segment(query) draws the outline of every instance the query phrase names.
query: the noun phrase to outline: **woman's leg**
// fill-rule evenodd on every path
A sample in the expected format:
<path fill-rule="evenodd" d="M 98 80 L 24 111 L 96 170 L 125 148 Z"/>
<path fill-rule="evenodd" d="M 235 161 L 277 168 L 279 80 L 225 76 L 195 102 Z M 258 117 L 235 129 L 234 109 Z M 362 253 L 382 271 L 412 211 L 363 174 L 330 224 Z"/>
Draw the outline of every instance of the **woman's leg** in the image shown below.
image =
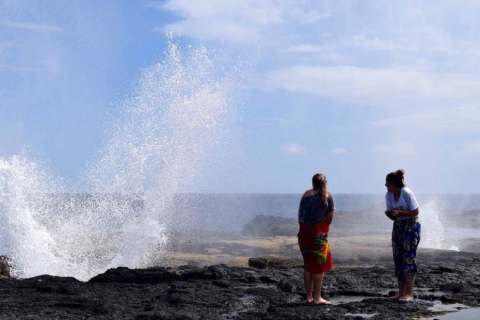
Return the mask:
<path fill-rule="evenodd" d="M 401 301 L 406 302 L 413 300 L 413 292 L 415 279 L 415 275 L 412 275 L 407 272 L 405 272 L 405 290 L 404 294 L 400 299 Z"/>
<path fill-rule="evenodd" d="M 326 300 L 321 297 L 321 293 L 324 275 L 324 273 L 320 273 L 318 274 L 313 274 L 314 292 L 314 304 L 331 304 L 330 302 Z"/>
<path fill-rule="evenodd" d="M 403 229 L 400 222 L 394 222 L 392 233 L 392 250 L 394 262 L 395 270 L 395 275 L 397 279 L 398 285 L 398 293 L 388 299 L 394 302 L 405 295 L 405 289 L 404 272 L 402 268 L 403 249 L 401 239 L 401 230 Z"/>
<path fill-rule="evenodd" d="M 405 282 L 405 292 L 399 301 L 406 302 L 413 300 L 413 296 L 415 277 L 417 273 L 416 253 L 420 240 L 421 226 L 417 219 L 409 221 L 409 227 L 407 231 L 405 236 L 404 247 L 403 270 L 405 270 L 404 276 Z"/>
<path fill-rule="evenodd" d="M 394 301 L 398 300 L 399 299 L 405 295 L 406 286 L 405 281 L 401 280 L 397 280 L 398 284 L 398 293 L 391 297 L 389 297 L 389 300 Z"/>
<path fill-rule="evenodd" d="M 312 274 L 306 270 L 304 270 L 304 282 L 306 293 L 306 299 L 307 303 L 311 303 L 313 301 L 312 288 Z"/>

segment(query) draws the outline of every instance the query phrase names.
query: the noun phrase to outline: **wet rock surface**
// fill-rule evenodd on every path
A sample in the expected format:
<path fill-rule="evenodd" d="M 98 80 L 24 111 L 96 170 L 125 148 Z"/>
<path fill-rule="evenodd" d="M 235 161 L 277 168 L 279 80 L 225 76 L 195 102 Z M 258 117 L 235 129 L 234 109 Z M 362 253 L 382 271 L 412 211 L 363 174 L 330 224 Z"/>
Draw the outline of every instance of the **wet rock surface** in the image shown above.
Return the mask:
<path fill-rule="evenodd" d="M 6 256 L 0 256 L 0 278 L 6 278 L 10 277 L 11 273 L 11 263 L 10 259 Z"/>
<path fill-rule="evenodd" d="M 304 300 L 303 269 L 295 266 L 281 269 L 260 269 L 222 265 L 215 265 L 204 267 L 186 265 L 174 268 L 157 267 L 144 269 L 115 268 L 99 275 L 84 283 L 73 278 L 54 277 L 46 275 L 22 280 L 10 278 L 0 279 L 0 319 L 203 319 L 362 319 L 361 315 L 374 315 L 369 319 L 408 319 L 438 315 L 446 312 L 435 312 L 428 309 L 440 301 L 476 307 L 480 306 L 480 255 L 475 255 L 468 261 L 446 264 L 434 263 L 423 263 L 416 284 L 416 302 L 407 304 L 388 302 L 387 297 L 395 289 L 396 283 L 391 266 L 376 266 L 364 267 L 338 266 L 325 275 L 323 296 L 332 300 L 333 306 L 320 306 L 306 305 Z"/>

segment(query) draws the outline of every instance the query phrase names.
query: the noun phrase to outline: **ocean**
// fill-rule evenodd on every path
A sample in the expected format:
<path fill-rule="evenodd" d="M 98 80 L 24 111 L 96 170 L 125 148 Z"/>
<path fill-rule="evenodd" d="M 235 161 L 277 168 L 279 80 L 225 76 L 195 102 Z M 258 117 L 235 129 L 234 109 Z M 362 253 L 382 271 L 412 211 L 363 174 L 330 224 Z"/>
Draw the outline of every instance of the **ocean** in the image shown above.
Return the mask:
<path fill-rule="evenodd" d="M 47 194 L 12 196 L 0 199 L 0 241 L 1 255 L 7 255 L 15 261 L 19 276 L 32 276 L 45 273 L 59 275 L 74 275 L 83 280 L 109 268 L 119 266 L 138 267 L 150 265 L 148 260 L 154 250 L 157 257 L 166 242 L 176 240 L 168 238 L 173 230 L 187 231 L 192 242 L 203 240 L 210 234 L 221 232 L 226 235 L 240 236 L 245 225 L 258 215 L 265 215 L 291 218 L 292 224 L 296 225 L 297 212 L 301 194 L 137 194 L 126 196 L 115 194 Z M 419 218 L 422 224 L 422 236 L 420 247 L 434 249 L 480 252 L 480 195 L 426 195 L 418 194 L 417 198 L 420 210 Z M 360 242 L 364 235 L 377 236 L 387 239 L 391 231 L 392 223 L 384 214 L 384 194 L 334 194 L 336 211 L 331 228 L 332 236 L 341 236 L 346 242 L 350 238 Z"/>
<path fill-rule="evenodd" d="M 184 226 L 235 232 L 241 232 L 244 225 L 257 215 L 270 215 L 274 216 L 296 218 L 300 199 L 302 194 L 185 194 L 177 195 L 175 199 L 175 215 L 185 220 Z M 451 237 L 467 237 L 480 238 L 479 224 L 471 223 L 477 213 L 480 222 L 480 195 L 474 194 L 420 194 L 416 196 L 420 209 L 419 218 L 427 223 L 435 223 L 435 227 L 447 228 L 452 233 L 448 232 L 444 236 Z M 385 209 L 384 194 L 333 194 L 336 212 L 351 215 L 352 224 L 355 224 L 355 214 L 365 214 L 373 219 L 377 217 L 381 222 L 385 218 L 383 213 Z M 462 222 L 462 214 L 468 215 L 468 219 Z M 465 233 L 460 232 L 463 227 Z M 390 222 L 386 221 L 389 227 Z"/>

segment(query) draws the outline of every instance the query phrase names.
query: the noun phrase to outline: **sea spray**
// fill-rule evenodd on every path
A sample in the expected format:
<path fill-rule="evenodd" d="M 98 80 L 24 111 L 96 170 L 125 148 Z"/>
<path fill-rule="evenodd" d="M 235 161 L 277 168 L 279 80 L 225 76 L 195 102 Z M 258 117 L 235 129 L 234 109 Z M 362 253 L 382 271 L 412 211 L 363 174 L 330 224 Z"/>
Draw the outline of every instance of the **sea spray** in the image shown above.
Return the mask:
<path fill-rule="evenodd" d="M 154 254 L 159 255 L 166 238 L 165 229 L 183 223 L 174 216 L 175 193 L 188 192 L 190 187 L 202 177 L 202 170 L 209 159 L 214 157 L 214 149 L 218 141 L 223 138 L 226 129 L 234 110 L 232 98 L 237 84 L 234 73 L 225 72 L 223 64 L 210 59 L 208 52 L 204 47 L 190 48 L 183 56 L 176 44 L 169 42 L 165 60 L 146 69 L 132 98 L 126 100 L 119 116 L 114 120 L 109 128 L 109 140 L 100 155 L 100 160 L 89 175 L 94 183 L 96 193 L 106 192 L 127 196 L 134 195 L 143 205 L 143 209 L 134 214 L 124 212 L 116 219 L 123 219 L 124 247 L 114 259 L 113 265 L 143 266 L 153 259 L 151 251 L 144 249 L 154 246 Z"/>
<path fill-rule="evenodd" d="M 460 251 L 458 247 L 449 241 L 446 236 L 447 231 L 446 226 L 449 220 L 445 218 L 447 214 L 437 199 L 433 198 L 423 204 L 420 209 L 419 219 L 422 225 L 422 239 L 420 243 L 420 247 L 432 249 L 438 249 Z"/>
<path fill-rule="evenodd" d="M 59 269 L 61 253 L 57 251 L 55 240 L 47 228 L 52 226 L 49 216 L 51 215 L 47 192 L 56 189 L 46 173 L 35 162 L 28 159 L 25 151 L 19 155 L 15 155 L 10 158 L 0 158 L 0 242 L 1 254 L 11 258 L 15 267 L 11 274 L 19 276 L 52 272 L 57 273 Z"/>
<path fill-rule="evenodd" d="M 35 164 L 26 157 L 14 156 L 9 160 L 2 159 L 0 163 L 2 196 L 2 251 L 14 260 L 18 277 L 29 277 L 45 273 L 62 276 L 72 276 L 85 280 L 114 266 L 145 267 L 157 262 L 167 240 L 167 229 L 182 226 L 183 221 L 175 216 L 175 195 L 181 192 L 188 192 L 192 186 L 201 181 L 204 166 L 214 158 L 219 141 L 226 138 L 235 110 L 239 70 L 234 67 L 227 67 L 221 55 L 217 54 L 212 58 L 204 47 L 189 47 L 182 53 L 177 44 L 170 41 L 164 60 L 145 69 L 132 96 L 123 102 L 107 126 L 104 146 L 79 183 L 78 189 L 92 190 L 84 194 L 66 194 L 57 181 L 56 193 L 49 192 L 50 181 Z"/>
<path fill-rule="evenodd" d="M 436 200 L 431 200 L 426 202 L 421 205 L 420 210 L 419 218 L 422 226 L 421 235 L 420 247 L 434 249 L 432 248 L 440 249 L 440 248 L 444 249 L 445 244 L 444 241 L 445 229 L 439 215 L 441 211 Z"/>

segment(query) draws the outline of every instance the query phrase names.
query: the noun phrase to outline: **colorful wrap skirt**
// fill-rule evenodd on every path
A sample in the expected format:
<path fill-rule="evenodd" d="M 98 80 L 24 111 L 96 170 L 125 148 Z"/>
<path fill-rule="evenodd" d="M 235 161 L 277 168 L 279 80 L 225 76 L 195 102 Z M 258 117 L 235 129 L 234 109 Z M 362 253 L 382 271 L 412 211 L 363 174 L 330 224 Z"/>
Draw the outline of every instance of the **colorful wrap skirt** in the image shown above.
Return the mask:
<path fill-rule="evenodd" d="M 300 249 L 303 257 L 305 270 L 314 274 L 319 274 L 331 270 L 333 267 L 333 263 L 328 238 L 329 226 L 326 220 L 316 224 L 304 224 L 300 223 L 300 229 L 297 236 Z"/>
<path fill-rule="evenodd" d="M 392 248 L 395 267 L 395 275 L 398 280 L 405 281 L 404 276 L 405 272 L 411 275 L 417 275 L 416 252 L 420 241 L 421 229 L 421 225 L 417 217 L 405 220 L 397 221 L 393 222 L 392 239 Z"/>

